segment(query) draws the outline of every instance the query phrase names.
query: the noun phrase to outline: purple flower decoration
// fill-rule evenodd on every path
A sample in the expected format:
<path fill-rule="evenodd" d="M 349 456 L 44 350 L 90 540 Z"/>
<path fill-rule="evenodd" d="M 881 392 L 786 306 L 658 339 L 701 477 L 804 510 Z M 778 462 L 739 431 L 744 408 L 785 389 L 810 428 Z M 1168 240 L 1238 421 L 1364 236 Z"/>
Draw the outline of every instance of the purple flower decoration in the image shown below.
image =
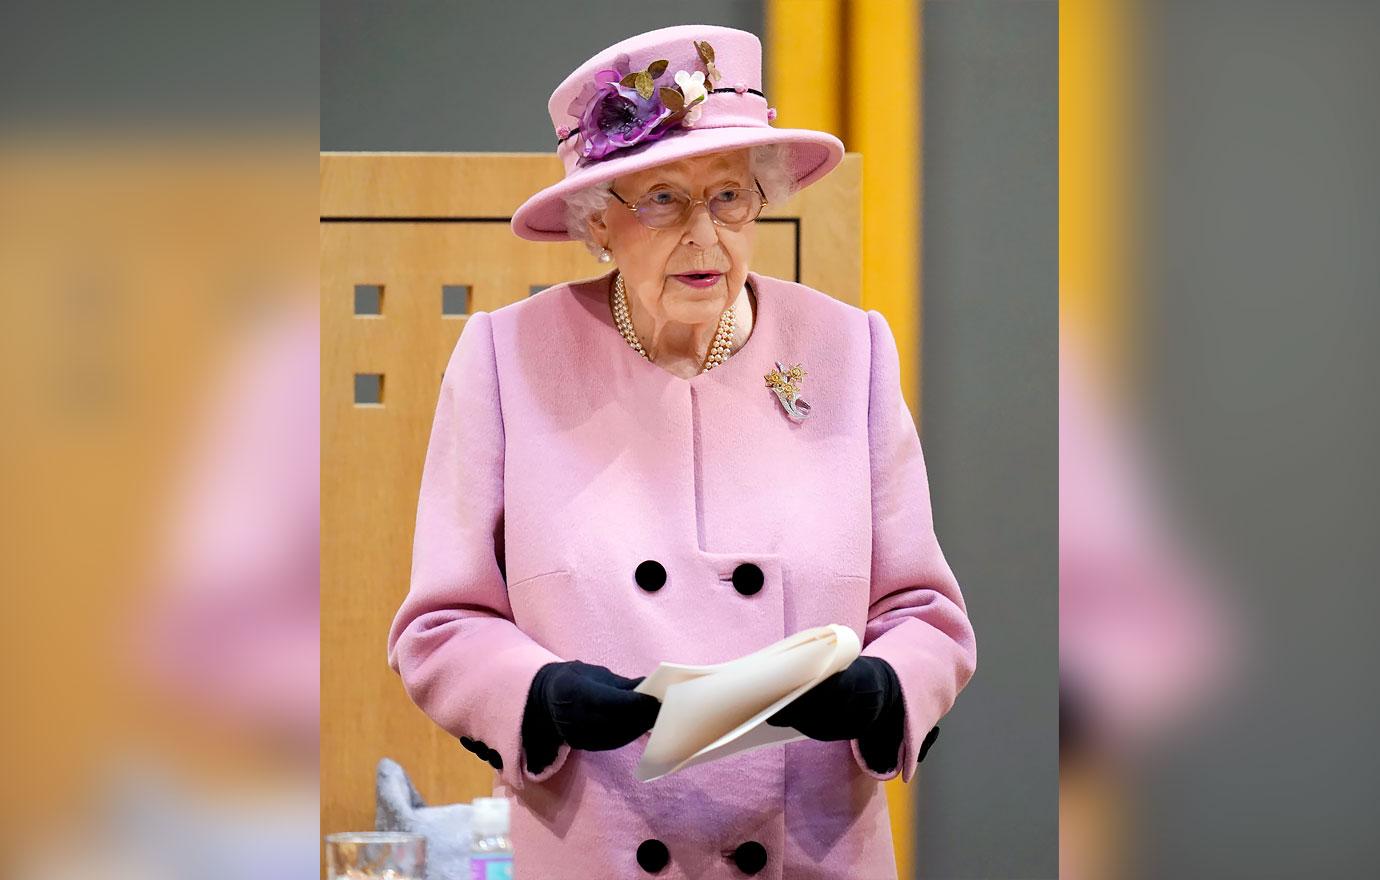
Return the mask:
<path fill-rule="evenodd" d="M 654 61 L 644 70 L 632 72 L 628 54 L 619 54 L 610 67 L 597 72 L 570 104 L 567 113 L 579 119 L 577 149 L 583 163 L 599 160 L 618 150 L 659 139 L 679 126 L 691 124 L 699 113 L 698 106 L 705 98 L 703 87 L 697 95 L 688 95 L 680 85 L 657 86 L 656 81 L 667 71 L 668 61 Z M 712 50 L 707 43 L 696 42 L 702 60 L 712 69 Z"/>
<path fill-rule="evenodd" d="M 582 156 L 588 160 L 597 160 L 616 150 L 659 138 L 666 130 L 657 131 L 657 126 L 673 112 L 662 101 L 658 90 L 652 90 L 650 97 L 644 98 L 637 89 L 621 85 L 619 81 L 623 75 L 616 70 L 608 69 L 595 74 L 595 93 L 580 116 L 581 143 L 579 148 Z"/>

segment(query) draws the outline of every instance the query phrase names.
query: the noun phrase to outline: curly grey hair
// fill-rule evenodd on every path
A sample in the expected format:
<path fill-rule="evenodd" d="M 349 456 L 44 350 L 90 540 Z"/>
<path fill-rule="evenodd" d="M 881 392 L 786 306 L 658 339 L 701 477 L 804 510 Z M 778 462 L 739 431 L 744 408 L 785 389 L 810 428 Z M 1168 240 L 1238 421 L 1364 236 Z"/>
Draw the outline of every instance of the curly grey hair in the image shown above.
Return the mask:
<path fill-rule="evenodd" d="M 757 178 L 769 203 L 777 207 L 787 201 L 797 191 L 790 144 L 773 143 L 748 147 L 749 173 Z M 566 198 L 565 226 L 572 239 L 583 242 L 591 254 L 597 255 L 601 249 L 590 233 L 588 220 L 604 211 L 611 199 L 612 180 L 584 188 Z"/>

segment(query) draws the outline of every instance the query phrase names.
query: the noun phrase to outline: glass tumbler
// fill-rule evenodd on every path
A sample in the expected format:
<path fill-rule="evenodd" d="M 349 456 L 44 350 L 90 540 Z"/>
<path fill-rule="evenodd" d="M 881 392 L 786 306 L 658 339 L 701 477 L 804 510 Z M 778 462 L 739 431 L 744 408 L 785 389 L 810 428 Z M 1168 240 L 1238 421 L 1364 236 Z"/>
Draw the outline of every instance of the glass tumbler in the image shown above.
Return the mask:
<path fill-rule="evenodd" d="M 327 880 L 425 880 L 426 868 L 426 842 L 423 835 L 399 832 L 351 832 L 326 835 Z"/>

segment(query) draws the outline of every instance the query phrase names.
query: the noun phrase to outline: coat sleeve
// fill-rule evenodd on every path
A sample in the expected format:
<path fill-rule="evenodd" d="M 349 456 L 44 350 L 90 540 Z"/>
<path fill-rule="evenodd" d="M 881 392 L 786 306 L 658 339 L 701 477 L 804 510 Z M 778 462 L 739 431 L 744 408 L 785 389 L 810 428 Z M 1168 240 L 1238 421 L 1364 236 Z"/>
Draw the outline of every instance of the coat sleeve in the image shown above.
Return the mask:
<path fill-rule="evenodd" d="M 427 715 L 500 773 L 501 780 L 516 790 L 554 775 L 565 761 L 570 747 L 562 743 L 555 760 L 539 774 L 528 773 L 520 735 L 523 710 L 532 680 L 541 665 L 562 660 L 517 627 L 509 603 L 503 565 L 504 433 L 490 314 L 480 311 L 468 317 L 445 370 L 423 469 L 417 511 L 409 592 L 393 619 L 388 638 L 388 663 L 400 676 L 409 696 Z"/>
<path fill-rule="evenodd" d="M 904 730 L 895 770 L 880 775 L 864 762 L 857 740 L 852 740 L 852 752 L 859 766 L 874 779 L 890 779 L 898 775 L 908 783 L 916 772 L 925 738 L 949 709 L 976 669 L 976 642 L 960 588 L 940 548 L 934 530 L 925 463 L 916 426 L 902 394 L 897 344 L 885 318 L 876 310 L 868 310 L 871 344 L 871 371 L 868 414 L 871 473 L 873 535 L 869 612 L 861 654 L 885 660 L 894 668 L 901 685 L 904 709 Z"/>

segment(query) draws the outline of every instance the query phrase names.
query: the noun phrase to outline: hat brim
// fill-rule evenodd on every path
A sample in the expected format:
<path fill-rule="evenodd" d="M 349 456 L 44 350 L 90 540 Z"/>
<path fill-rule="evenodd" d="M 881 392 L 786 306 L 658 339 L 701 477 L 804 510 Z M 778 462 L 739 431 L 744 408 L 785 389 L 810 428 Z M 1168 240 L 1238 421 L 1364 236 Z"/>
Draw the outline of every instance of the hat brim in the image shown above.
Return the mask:
<path fill-rule="evenodd" d="M 523 203 L 512 216 L 511 227 L 516 236 L 533 241 L 570 241 L 571 237 L 565 227 L 565 198 L 589 186 L 670 162 L 707 154 L 775 143 L 790 145 L 797 190 L 818 180 L 839 164 L 844 154 L 844 145 L 837 137 L 825 132 L 807 129 L 754 128 L 735 126 L 718 128 L 686 129 L 651 142 L 622 150 L 619 155 L 576 169 L 559 182 L 537 192 Z"/>

